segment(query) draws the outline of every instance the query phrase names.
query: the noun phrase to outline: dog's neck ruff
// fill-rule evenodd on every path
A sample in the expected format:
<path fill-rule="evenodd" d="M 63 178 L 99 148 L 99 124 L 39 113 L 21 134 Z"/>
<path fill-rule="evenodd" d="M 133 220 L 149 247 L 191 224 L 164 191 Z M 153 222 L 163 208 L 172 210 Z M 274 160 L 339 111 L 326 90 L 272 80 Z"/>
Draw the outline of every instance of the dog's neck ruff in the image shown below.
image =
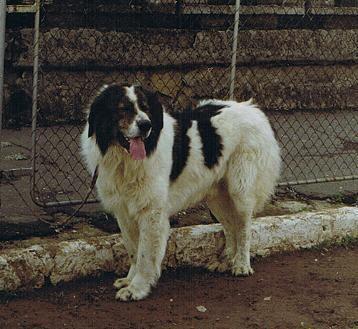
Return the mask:
<path fill-rule="evenodd" d="M 139 161 L 133 158 L 129 150 L 125 149 L 120 145 L 113 145 L 108 148 L 106 154 L 102 156 L 99 161 L 99 167 L 108 172 L 112 172 L 117 175 L 123 173 L 127 172 L 128 168 L 131 170 L 140 171 L 140 167 L 141 169 L 145 163 L 149 158 L 148 153 L 145 158 Z"/>

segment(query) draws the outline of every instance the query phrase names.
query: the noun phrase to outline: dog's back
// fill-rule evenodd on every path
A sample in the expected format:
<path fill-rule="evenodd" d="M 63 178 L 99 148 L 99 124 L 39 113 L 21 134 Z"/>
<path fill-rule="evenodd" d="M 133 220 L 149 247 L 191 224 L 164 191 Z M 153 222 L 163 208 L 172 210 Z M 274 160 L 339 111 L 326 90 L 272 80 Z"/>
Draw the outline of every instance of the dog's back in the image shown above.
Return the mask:
<path fill-rule="evenodd" d="M 181 161 L 177 161 L 180 166 L 175 167 L 175 177 L 170 186 L 170 201 L 172 213 L 199 201 L 219 182 L 224 182 L 237 185 L 237 190 L 244 191 L 248 190 L 254 195 L 256 200 L 254 212 L 259 211 L 273 192 L 280 170 L 280 151 L 269 123 L 263 112 L 250 102 L 239 103 L 232 101 L 206 100 L 199 103 L 198 107 L 193 110 L 185 112 L 175 116 L 176 120 L 175 129 L 182 131 L 186 129 L 187 141 L 182 137 L 176 141 L 181 146 L 174 146 L 173 150 L 177 149 L 178 155 L 173 154 L 173 159 L 181 157 Z"/>

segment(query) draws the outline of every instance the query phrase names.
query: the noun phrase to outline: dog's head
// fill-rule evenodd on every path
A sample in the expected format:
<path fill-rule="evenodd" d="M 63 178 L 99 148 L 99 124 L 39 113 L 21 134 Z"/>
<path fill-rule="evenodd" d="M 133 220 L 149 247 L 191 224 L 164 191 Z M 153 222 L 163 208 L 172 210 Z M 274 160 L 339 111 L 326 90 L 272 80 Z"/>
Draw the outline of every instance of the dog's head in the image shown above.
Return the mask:
<path fill-rule="evenodd" d="M 138 160 L 142 160 L 149 155 L 155 150 L 163 124 L 163 109 L 156 93 L 146 90 L 140 86 L 118 85 L 103 86 L 100 91 L 89 108 L 88 125 L 88 137 L 94 137 L 103 156 L 105 154 L 109 146 L 118 144 L 128 151 L 133 159 Z"/>

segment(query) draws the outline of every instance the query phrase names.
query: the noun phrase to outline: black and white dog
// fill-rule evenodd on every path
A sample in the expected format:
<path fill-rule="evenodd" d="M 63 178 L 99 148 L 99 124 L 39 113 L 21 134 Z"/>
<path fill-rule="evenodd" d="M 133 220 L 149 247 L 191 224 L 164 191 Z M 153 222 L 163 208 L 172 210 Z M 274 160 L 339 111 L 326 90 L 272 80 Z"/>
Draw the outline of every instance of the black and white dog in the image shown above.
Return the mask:
<path fill-rule="evenodd" d="M 130 258 L 131 266 L 127 277 L 116 280 L 114 284 L 118 291 L 115 298 L 125 301 L 144 299 L 161 274 L 161 264 L 165 253 L 169 230 L 169 216 L 200 201 L 205 198 L 211 211 L 223 225 L 226 241 L 224 255 L 227 260 L 226 264 L 215 262 L 209 265 L 209 269 L 222 271 L 230 269 L 234 275 L 249 275 L 253 273 L 250 263 L 250 226 L 253 213 L 261 209 L 273 192 L 280 170 L 280 151 L 266 115 L 250 102 L 238 103 L 234 101 L 202 100 L 196 108 L 173 115 L 167 114 L 156 94 L 139 86 L 119 85 L 106 85 L 100 91 L 89 108 L 88 121 L 81 137 L 82 153 L 91 175 L 98 166 L 97 192 L 104 208 L 116 217 Z"/>

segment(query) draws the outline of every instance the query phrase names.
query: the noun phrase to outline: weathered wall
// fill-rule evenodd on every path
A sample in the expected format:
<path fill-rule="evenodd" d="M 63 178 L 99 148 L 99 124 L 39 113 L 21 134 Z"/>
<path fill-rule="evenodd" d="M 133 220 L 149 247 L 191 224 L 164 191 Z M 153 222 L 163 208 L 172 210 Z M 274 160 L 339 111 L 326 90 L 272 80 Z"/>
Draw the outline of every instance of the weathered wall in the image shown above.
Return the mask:
<path fill-rule="evenodd" d="M 40 59 L 41 67 L 39 95 L 40 121 L 46 123 L 82 120 L 82 111 L 91 96 L 101 84 L 111 82 L 139 82 L 147 84 L 172 97 L 177 98 L 179 103 L 184 104 L 188 97 L 227 97 L 231 54 L 232 34 L 227 28 L 232 21 L 233 5 L 216 5 L 206 1 L 183 1 L 181 8 L 173 1 L 167 1 L 163 7 L 133 6 L 111 2 L 104 6 L 97 0 L 89 10 L 90 16 L 83 15 L 83 2 L 63 1 L 48 1 L 40 37 Z M 342 7 L 350 3 L 329 1 L 293 1 L 254 1 L 255 6 L 247 6 L 243 0 L 239 41 L 236 96 L 238 100 L 254 97 L 265 110 L 317 110 L 358 108 L 358 101 L 354 92 L 358 85 L 357 50 L 358 40 L 357 25 L 351 20 L 357 18 L 358 8 Z M 15 90 L 23 90 L 31 96 L 31 83 L 33 29 L 11 21 L 7 34 L 5 91 L 6 119 L 14 112 L 30 109 L 19 109 L 10 97 Z M 129 30 L 122 25 L 131 21 Z M 142 25 L 140 30 L 136 24 Z"/>
<path fill-rule="evenodd" d="M 154 67 L 159 66 L 197 66 L 201 65 L 212 66 L 220 64 L 229 65 L 231 59 L 232 33 L 225 31 L 203 31 L 171 30 L 167 29 L 129 32 L 103 31 L 83 28 L 75 29 L 64 29 L 54 28 L 41 33 L 40 40 L 40 61 L 45 65 L 50 65 L 63 68 L 78 67 L 87 63 L 92 66 L 101 66 L 111 68 L 119 66 L 136 68 L 142 66 Z M 358 34 L 356 29 L 340 29 L 328 31 L 321 29 L 315 30 L 301 29 L 285 30 L 248 30 L 240 31 L 237 64 L 242 65 L 258 65 L 285 61 L 293 65 L 305 62 L 327 63 L 358 60 Z M 9 43 L 7 49 L 6 58 L 15 67 L 31 67 L 33 59 L 32 42 L 33 29 L 22 29 L 19 33 L 8 33 Z M 135 52 L 140 51 L 140 56 Z"/>
<path fill-rule="evenodd" d="M 45 122 L 50 123 L 54 121 L 64 122 L 81 120 L 83 109 L 100 86 L 105 83 L 110 83 L 114 81 L 120 83 L 141 81 L 149 83 L 155 88 L 167 94 L 176 95 L 186 95 L 178 98 L 180 103 L 185 104 L 185 97 L 190 96 L 194 98 L 209 97 L 225 97 L 228 92 L 228 70 L 224 68 L 198 68 L 185 72 L 166 69 L 159 72 L 144 70 L 131 73 L 114 71 L 109 73 L 101 71 L 71 72 L 46 72 L 41 75 L 39 99 L 41 119 Z M 358 69 L 358 65 L 347 66 L 339 65 L 322 69 L 316 66 L 305 65 L 294 67 L 242 67 L 237 70 L 237 82 L 234 96 L 238 99 L 247 99 L 254 95 L 257 102 L 266 110 L 278 109 L 283 110 L 303 109 L 307 110 L 332 109 L 342 110 L 357 107 L 357 96 L 352 90 L 357 87 L 356 73 Z M 31 93 L 32 77 L 29 73 L 18 81 L 18 87 Z"/>

